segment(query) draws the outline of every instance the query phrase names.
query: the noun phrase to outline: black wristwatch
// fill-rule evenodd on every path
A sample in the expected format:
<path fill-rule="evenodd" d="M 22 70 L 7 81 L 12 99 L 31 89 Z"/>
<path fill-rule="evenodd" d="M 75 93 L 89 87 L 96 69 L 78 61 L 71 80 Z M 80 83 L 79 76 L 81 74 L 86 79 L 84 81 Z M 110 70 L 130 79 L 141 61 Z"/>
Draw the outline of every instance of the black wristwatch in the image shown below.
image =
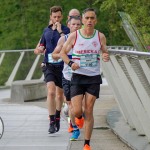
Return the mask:
<path fill-rule="evenodd" d="M 70 66 L 71 67 L 74 62 L 70 60 L 68 64 L 68 66 Z"/>

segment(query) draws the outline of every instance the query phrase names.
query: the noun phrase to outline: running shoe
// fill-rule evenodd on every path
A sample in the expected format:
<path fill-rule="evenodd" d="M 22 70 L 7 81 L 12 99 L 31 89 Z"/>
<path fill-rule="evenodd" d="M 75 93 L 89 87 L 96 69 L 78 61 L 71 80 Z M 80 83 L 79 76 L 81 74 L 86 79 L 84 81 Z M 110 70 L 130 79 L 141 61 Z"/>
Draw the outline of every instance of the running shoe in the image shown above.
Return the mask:
<path fill-rule="evenodd" d="M 83 128 L 84 122 L 84 118 L 82 117 L 81 119 L 75 118 L 75 122 L 79 129 Z"/>
<path fill-rule="evenodd" d="M 68 131 L 69 133 L 73 132 L 73 129 L 72 124 L 69 116 L 68 118 L 68 125 L 69 123 Z"/>
<path fill-rule="evenodd" d="M 71 135 L 70 141 L 74 141 L 78 140 L 78 139 L 80 135 L 80 130 L 78 128 L 77 130 L 73 130 L 72 137 Z"/>
<path fill-rule="evenodd" d="M 56 132 L 55 126 L 55 122 L 51 122 L 49 126 L 49 131 L 48 129 L 49 134 L 52 134 Z"/>
<path fill-rule="evenodd" d="M 91 147 L 87 144 L 85 144 L 83 150 L 91 150 Z"/>
<path fill-rule="evenodd" d="M 60 118 L 56 118 L 55 120 L 56 126 L 56 132 L 58 132 L 60 128 Z"/>
<path fill-rule="evenodd" d="M 70 124 L 68 130 L 69 133 L 73 132 L 73 128 Z"/>

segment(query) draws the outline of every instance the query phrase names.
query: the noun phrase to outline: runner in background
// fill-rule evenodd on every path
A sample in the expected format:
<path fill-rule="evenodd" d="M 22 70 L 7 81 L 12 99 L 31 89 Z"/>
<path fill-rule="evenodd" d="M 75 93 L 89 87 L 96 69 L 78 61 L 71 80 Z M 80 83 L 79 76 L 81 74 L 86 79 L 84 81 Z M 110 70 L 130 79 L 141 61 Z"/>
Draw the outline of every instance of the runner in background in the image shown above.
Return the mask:
<path fill-rule="evenodd" d="M 44 79 L 47 85 L 47 103 L 50 121 L 48 132 L 51 134 L 52 133 L 58 132 L 60 127 L 60 114 L 62 106 L 63 101 L 64 101 L 62 85 L 62 75 L 63 63 L 64 62 L 60 61 L 55 62 L 52 58 L 52 53 L 54 50 L 60 37 L 63 36 L 65 35 L 63 34 L 68 34 L 70 31 L 68 27 L 64 26 L 61 22 L 63 18 L 62 12 L 62 8 L 59 6 L 54 6 L 50 8 L 50 22 L 51 24 L 46 28 L 45 28 L 42 36 L 40 41 L 40 45 L 36 48 L 34 52 L 37 54 L 45 53 L 44 54 L 44 65 L 42 66 L 42 70 L 44 74 L 45 79 Z"/>
<path fill-rule="evenodd" d="M 77 140 L 80 134 L 80 133 L 79 129 L 83 127 L 84 120 L 83 116 L 79 121 L 79 125 L 76 125 L 74 113 L 72 109 L 71 99 L 70 94 L 70 82 L 72 75 L 72 71 L 70 67 L 66 64 L 64 64 L 63 73 L 62 83 L 67 104 L 69 107 L 69 112 L 70 122 L 69 133 L 71 128 L 73 132 L 71 137 L 70 140 Z M 82 23 L 81 24 L 81 19 L 77 16 L 71 16 L 67 22 L 69 28 L 71 33 L 75 31 L 81 27 Z M 69 35 L 70 34 L 68 34 L 63 37 L 60 38 L 56 47 L 53 53 L 52 54 L 53 59 L 58 60 L 60 57 L 60 52 L 63 45 L 67 39 Z M 68 54 L 68 55 L 71 60 L 72 56 L 72 52 L 71 50 Z"/>

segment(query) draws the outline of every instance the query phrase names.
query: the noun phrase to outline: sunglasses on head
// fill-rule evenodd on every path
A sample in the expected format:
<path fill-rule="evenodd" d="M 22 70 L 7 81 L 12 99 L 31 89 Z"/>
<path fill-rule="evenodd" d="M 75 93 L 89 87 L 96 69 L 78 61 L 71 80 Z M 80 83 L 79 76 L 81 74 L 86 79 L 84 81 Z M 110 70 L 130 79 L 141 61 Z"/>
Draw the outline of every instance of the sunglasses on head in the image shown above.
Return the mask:
<path fill-rule="evenodd" d="M 76 18 L 81 18 L 81 16 L 68 16 L 71 18 L 78 17 Z"/>

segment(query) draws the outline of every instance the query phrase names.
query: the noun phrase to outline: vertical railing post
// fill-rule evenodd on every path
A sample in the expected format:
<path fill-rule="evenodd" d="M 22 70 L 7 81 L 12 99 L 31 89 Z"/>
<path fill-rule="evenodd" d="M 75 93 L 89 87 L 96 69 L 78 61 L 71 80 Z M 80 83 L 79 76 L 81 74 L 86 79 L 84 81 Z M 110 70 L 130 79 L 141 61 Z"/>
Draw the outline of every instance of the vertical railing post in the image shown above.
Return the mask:
<path fill-rule="evenodd" d="M 1 65 L 5 55 L 5 53 L 2 53 L 0 57 L 0 65 Z"/>
<path fill-rule="evenodd" d="M 21 54 L 15 66 L 8 79 L 6 83 L 4 84 L 7 86 L 11 86 L 12 83 L 15 77 L 21 63 L 25 53 L 24 51 L 22 52 L 21 53 Z"/>
<path fill-rule="evenodd" d="M 39 61 L 41 55 L 37 55 L 37 56 L 34 62 L 33 63 L 31 68 L 30 71 L 29 71 L 27 76 L 25 80 L 31 80 L 36 68 Z"/>

